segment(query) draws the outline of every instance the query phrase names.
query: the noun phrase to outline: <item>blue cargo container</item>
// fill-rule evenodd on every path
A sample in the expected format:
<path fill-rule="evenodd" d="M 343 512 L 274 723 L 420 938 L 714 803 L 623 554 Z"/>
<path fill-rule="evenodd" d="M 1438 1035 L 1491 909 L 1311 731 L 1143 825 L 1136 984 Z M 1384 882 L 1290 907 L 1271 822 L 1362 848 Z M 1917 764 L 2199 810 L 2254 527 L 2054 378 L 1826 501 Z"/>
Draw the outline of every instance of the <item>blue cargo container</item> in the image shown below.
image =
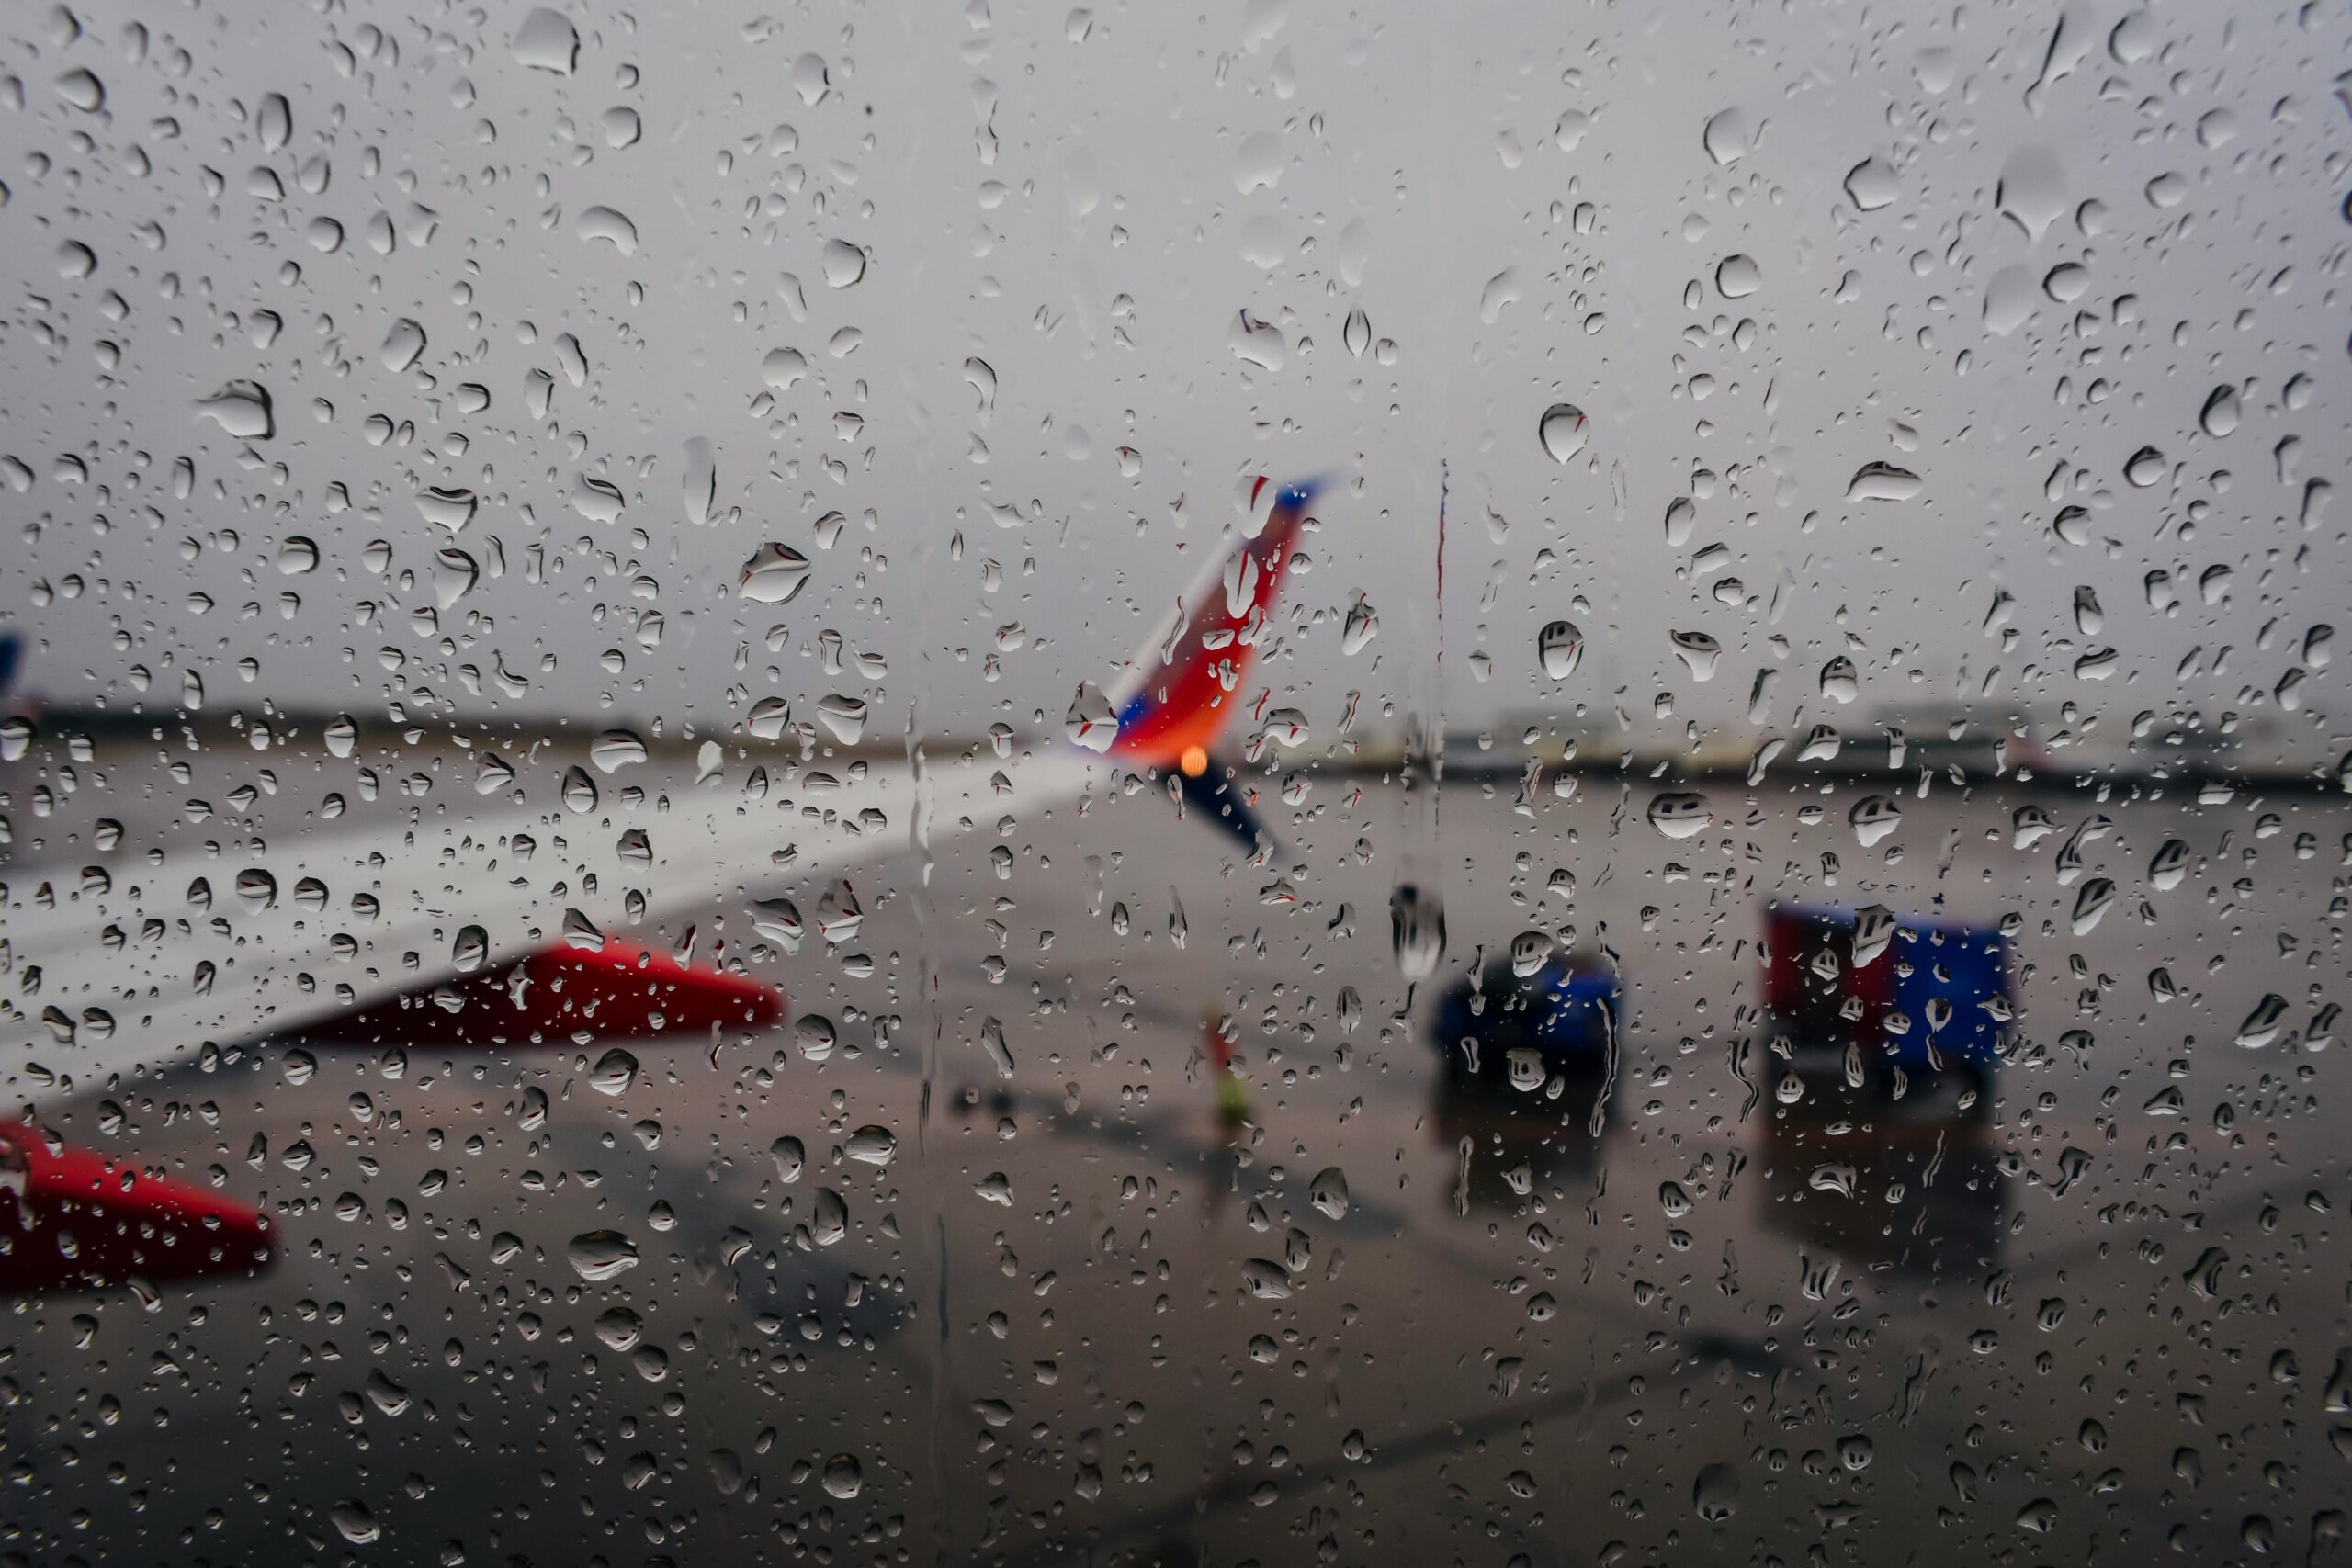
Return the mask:
<path fill-rule="evenodd" d="M 1996 926 L 1871 911 L 1885 936 L 1884 946 L 1860 965 L 1854 963 L 1857 931 L 1864 911 L 1777 904 L 1767 910 L 1764 990 L 1767 1010 L 1800 1045 L 1836 1045 L 1850 1039 L 1883 1043 L 1889 1058 L 1910 1072 L 1928 1069 L 1930 1044 L 1946 1061 L 1988 1069 L 1997 1053 L 2001 1025 L 2010 1013 L 2007 941 Z"/>

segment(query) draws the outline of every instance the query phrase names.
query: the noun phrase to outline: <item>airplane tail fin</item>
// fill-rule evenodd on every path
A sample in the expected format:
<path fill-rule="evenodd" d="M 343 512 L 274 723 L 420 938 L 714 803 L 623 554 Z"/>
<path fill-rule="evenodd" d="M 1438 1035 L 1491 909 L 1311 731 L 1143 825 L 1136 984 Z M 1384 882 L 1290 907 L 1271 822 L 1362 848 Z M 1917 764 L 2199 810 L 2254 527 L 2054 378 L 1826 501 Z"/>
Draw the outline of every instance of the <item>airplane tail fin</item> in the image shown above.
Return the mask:
<path fill-rule="evenodd" d="M 1273 636 L 1272 615 L 1304 523 L 1320 485 L 1312 479 L 1278 487 L 1261 477 L 1250 491 L 1252 528 L 1223 556 L 1204 567 L 1106 694 L 1120 727 L 1108 752 L 1135 765 L 1174 769 L 1196 777 L 1207 766 L 1208 752 L 1245 698 L 1241 688 L 1260 647 Z"/>

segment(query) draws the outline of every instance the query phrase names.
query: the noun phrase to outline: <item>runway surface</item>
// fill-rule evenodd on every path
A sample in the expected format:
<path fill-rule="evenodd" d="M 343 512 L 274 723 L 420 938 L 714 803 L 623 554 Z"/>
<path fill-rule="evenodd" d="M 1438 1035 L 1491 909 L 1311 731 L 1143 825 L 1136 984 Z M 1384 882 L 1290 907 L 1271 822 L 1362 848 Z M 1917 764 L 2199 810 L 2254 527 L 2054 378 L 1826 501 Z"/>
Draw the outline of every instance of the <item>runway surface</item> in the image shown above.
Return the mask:
<path fill-rule="evenodd" d="M 1254 778 L 1279 845 L 1265 862 L 1082 762 L 956 754 L 866 769 L 731 757 L 712 779 L 666 754 L 604 775 L 592 810 L 561 803 L 567 754 L 548 747 L 481 795 L 477 757 L 424 745 L 342 761 L 195 752 L 184 783 L 147 747 L 15 766 L 6 933 L 14 971 L 9 1092 L 59 1139 L 251 1202 L 275 1220 L 280 1256 L 266 1274 L 16 1299 L 0 1343 L 10 1550 L 28 1561 L 1418 1562 L 2140 1561 L 2168 1546 L 2211 1562 L 2335 1551 L 2348 1457 L 2342 1051 L 2322 1010 L 2345 994 L 2347 805 L 2341 796 L 1929 778 L 1679 784 L 1634 775 L 1426 786 L 1302 770 L 1299 801 Z M 1790 1103 L 1759 998 L 1758 936 L 1774 897 L 2016 925 L 2010 1041 L 1984 1111 Z M 324 1020 L 447 975 L 461 927 L 481 925 L 492 962 L 557 936 L 570 908 L 609 935 L 740 966 L 789 998 L 775 1029 L 493 1045 L 480 1010 L 404 1047 L 330 1043 Z M 1429 1026 L 1435 991 L 1528 930 L 1612 953 L 1626 997 L 1604 1128 L 1532 1096 L 1450 1091 Z M 1388 900 L 1399 881 L 1443 890 L 1450 941 L 1438 976 L 1409 987 L 1391 949 Z M 846 940 L 783 948 L 753 929 L 754 899 L 788 898 L 806 919 L 844 876 L 864 916 Z M 1204 1019 L 1228 1019 L 1241 1099 L 1222 1117 Z M 1707 825 L 1677 838 L 1651 825 L 1656 795 L 1696 787 Z M 1849 813 L 1872 793 L 1899 803 L 1900 829 L 1866 849 Z M 2187 845 L 2182 879 L 2158 891 L 2150 862 L 2169 838 Z M 2104 877 L 2114 899 L 2077 931 L 2084 887 Z M 239 808 L 229 795 L 274 764 L 276 787 Z"/>

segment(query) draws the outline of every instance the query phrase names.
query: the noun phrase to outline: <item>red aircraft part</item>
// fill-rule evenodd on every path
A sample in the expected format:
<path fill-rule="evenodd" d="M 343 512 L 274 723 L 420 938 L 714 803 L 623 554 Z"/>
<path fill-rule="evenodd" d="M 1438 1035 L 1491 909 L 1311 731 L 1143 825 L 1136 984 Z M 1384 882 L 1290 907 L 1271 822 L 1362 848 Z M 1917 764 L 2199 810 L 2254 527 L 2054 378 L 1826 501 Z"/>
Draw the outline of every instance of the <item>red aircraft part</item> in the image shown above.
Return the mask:
<path fill-rule="evenodd" d="M 1850 915 L 1775 904 L 1767 912 L 1763 996 L 1767 1010 L 1814 1040 L 1842 1038 L 1849 1033 L 1876 1038 L 1893 999 L 1894 963 L 1883 953 L 1859 970 L 1853 965 L 1854 932 Z M 1849 1020 L 1843 1011 L 1849 999 L 1860 999 L 1860 1016 Z M 1818 968 L 1815 961 L 1826 953 L 1830 961 Z"/>
<path fill-rule="evenodd" d="M 263 1272 L 277 1261 L 275 1230 L 260 1213 L 193 1184 L 142 1173 L 132 1166 L 85 1151 L 53 1146 L 39 1130 L 23 1122 L 0 1122 L 0 1295 L 116 1288 L 135 1278 L 153 1282 Z"/>
<path fill-rule="evenodd" d="M 288 1032 L 311 1038 L 356 1043 L 499 1045 L 533 1043 L 582 1030 L 605 1037 L 632 1037 L 772 1026 L 784 1017 L 785 998 L 775 988 L 719 970 L 684 964 L 649 949 L 608 939 L 596 950 L 555 942 L 509 964 L 404 994 L 346 1015 Z"/>
<path fill-rule="evenodd" d="M 1126 697 L 1111 754 L 1146 766 L 1178 766 L 1189 750 L 1206 754 L 1240 705 L 1237 694 L 1257 655 L 1259 641 L 1272 637 L 1269 622 L 1314 491 L 1308 487 L 1295 487 L 1278 500 L 1260 533 L 1241 547 L 1232 558 L 1238 600 L 1222 585 L 1213 584 L 1179 639 L 1173 659 L 1159 663 L 1155 649 L 1140 687 Z M 1261 478 L 1253 495 L 1267 486 Z"/>

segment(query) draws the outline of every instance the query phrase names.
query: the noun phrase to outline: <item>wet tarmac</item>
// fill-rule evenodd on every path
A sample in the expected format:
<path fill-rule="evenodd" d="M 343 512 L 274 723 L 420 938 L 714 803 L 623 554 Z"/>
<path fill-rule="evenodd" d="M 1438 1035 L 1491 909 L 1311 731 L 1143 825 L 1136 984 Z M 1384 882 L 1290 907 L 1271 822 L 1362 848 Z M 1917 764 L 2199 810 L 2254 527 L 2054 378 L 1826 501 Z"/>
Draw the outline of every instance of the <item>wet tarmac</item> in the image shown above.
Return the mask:
<path fill-rule="evenodd" d="M 2141 1561 L 2168 1548 L 2211 1562 L 2330 1551 L 2349 1457 L 2341 1061 L 2321 1010 L 2345 991 L 2347 802 L 2315 793 L 2199 800 L 2197 787 L 1871 784 L 1698 784 L 1707 825 L 1675 838 L 1651 825 L 1655 781 L 1588 773 L 1569 798 L 1475 781 L 1419 793 L 1376 777 L 1320 776 L 1297 806 L 1260 799 L 1281 846 L 1260 866 L 1148 791 L 1011 798 L 920 851 L 913 823 L 819 869 L 769 863 L 777 831 L 675 814 L 733 875 L 697 892 L 649 869 L 643 920 L 599 919 L 615 937 L 737 961 L 789 998 L 775 1028 L 491 1044 L 480 1012 L 448 1014 L 444 1037 L 371 1045 L 270 1026 L 138 1068 L 94 1066 L 11 1087 L 59 1139 L 251 1203 L 275 1223 L 269 1270 L 15 1298 L 0 1346 L 6 1548 L 25 1562 L 1423 1562 Z M 1793 1067 L 1760 1003 L 1763 910 L 1775 898 L 2014 926 L 2006 1047 L 1980 1100 L 1859 1096 Z M 1609 953 L 1624 989 L 1599 1131 L 1577 1096 L 1452 1086 L 1429 1027 L 1439 987 L 1532 929 Z M 495 858 L 501 837 L 462 798 L 345 818 L 334 853 L 366 869 L 387 908 Z M 864 912 L 849 939 L 786 951 L 752 931 L 750 897 L 817 904 L 846 874 Z M 1435 976 L 1408 984 L 1391 952 L 1389 895 L 1400 880 L 1443 891 L 1449 945 Z M 83 860 L 65 816 L 9 869 L 12 929 L 30 917 L 33 879 Z M 1899 800 L 1900 829 L 1864 849 L 1848 815 L 1862 793 Z M 561 909 L 560 855 L 517 870 L 514 897 Z M 2169 838 L 2187 844 L 2183 877 L 2160 892 L 2150 863 Z M 2020 809 L 2046 811 L 2054 829 L 2020 849 Z M 2085 925 L 2082 889 L 2105 877 L 2115 896 Z M 633 821 L 609 800 L 591 820 L 608 840 Z M 275 834 L 299 832 L 289 782 Z M 567 819 L 526 802 L 543 839 Z"/>

